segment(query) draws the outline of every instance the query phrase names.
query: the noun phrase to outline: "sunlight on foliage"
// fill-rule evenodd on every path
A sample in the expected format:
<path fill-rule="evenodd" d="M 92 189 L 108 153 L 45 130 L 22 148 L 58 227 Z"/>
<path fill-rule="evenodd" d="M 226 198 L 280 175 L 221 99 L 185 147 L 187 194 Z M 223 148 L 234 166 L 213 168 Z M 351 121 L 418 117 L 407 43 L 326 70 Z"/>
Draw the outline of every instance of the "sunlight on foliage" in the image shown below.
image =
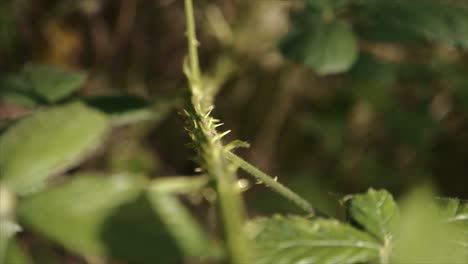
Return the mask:
<path fill-rule="evenodd" d="M 56 107 L 43 111 L 39 111 L 20 120 L 0 136 L 0 179 L 6 184 L 17 190 L 21 195 L 42 187 L 48 177 L 62 172 L 77 164 L 91 151 L 98 146 L 107 130 L 109 122 L 106 116 L 80 103 L 71 103 L 66 105 Z"/>

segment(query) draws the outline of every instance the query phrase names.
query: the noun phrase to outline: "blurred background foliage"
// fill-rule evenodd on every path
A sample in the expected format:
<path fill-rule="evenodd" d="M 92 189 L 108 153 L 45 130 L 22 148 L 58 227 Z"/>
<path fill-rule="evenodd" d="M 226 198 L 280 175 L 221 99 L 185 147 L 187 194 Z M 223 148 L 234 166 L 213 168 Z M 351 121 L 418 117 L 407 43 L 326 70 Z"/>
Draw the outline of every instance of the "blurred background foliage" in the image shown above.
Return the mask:
<path fill-rule="evenodd" d="M 468 199 L 468 2 L 461 0 L 432 1 L 322 0 L 288 1 L 204 0 L 195 2 L 202 67 L 205 73 L 204 84 L 211 89 L 219 89 L 214 113 L 232 132 L 227 138 L 251 142 L 251 148 L 239 152 L 264 171 L 279 176 L 279 180 L 331 215 L 342 216 L 343 210 L 337 201 L 345 194 L 359 192 L 371 187 L 387 189 L 397 197 L 416 183 L 432 181 L 441 195 Z M 72 168 L 69 174 L 79 170 L 142 174 L 152 178 L 170 175 L 193 175 L 196 164 L 190 159 L 194 154 L 187 146 L 189 139 L 183 130 L 183 121 L 180 114 L 187 92 L 186 81 L 181 69 L 186 48 L 183 1 L 173 0 L 137 1 L 76 0 L 68 1 L 46 0 L 12 0 L 0 2 L 0 129 L 5 130 L 13 120 L 52 104 L 65 102 L 71 98 L 82 98 L 89 105 L 110 114 L 112 123 L 119 125 L 112 130 L 101 148 L 83 163 Z M 295 206 L 252 180 L 245 194 L 249 216 L 298 212 Z M 21 234 L 21 240 L 41 263 L 82 263 L 81 257 L 70 253 L 41 237 L 26 231 Z M 214 230 L 213 211 L 204 204 L 190 209 L 207 229 Z M 52 76 L 67 76 L 65 85 L 60 79 Z M 53 180 L 59 182 L 68 176 L 60 176 Z M 135 210 L 150 206 L 145 202 Z M 133 259 L 123 253 L 117 257 Z M 62 85 L 68 88 L 47 90 Z"/>

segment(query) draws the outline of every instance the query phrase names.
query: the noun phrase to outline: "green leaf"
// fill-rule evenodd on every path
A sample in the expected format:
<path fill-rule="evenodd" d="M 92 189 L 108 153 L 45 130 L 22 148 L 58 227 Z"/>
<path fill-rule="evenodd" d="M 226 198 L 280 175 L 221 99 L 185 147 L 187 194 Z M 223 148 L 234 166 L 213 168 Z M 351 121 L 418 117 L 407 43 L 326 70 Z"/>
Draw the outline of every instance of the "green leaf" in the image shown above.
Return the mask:
<path fill-rule="evenodd" d="M 249 223 L 248 230 L 252 233 L 257 245 L 257 264 L 272 264 L 279 263 L 283 264 L 296 263 L 333 263 L 338 264 L 355 263 L 359 263 L 373 260 L 378 258 L 380 245 L 378 241 L 370 235 L 358 230 L 351 226 L 334 220 L 326 219 L 309 219 L 298 217 L 289 217 L 275 216 L 271 218 L 262 219 Z"/>
<path fill-rule="evenodd" d="M 65 69 L 50 65 L 27 65 L 21 72 L 5 77 L 0 83 L 2 89 L 1 96 L 8 100 L 8 99 L 27 106 L 33 106 L 37 104 L 49 103 L 53 103 L 65 98 L 75 91 L 80 88 L 86 79 L 86 75 L 82 72 Z"/>
<path fill-rule="evenodd" d="M 34 262 L 32 258 L 18 240 L 12 240 L 9 245 L 4 263 L 7 264 L 17 264 L 15 263 L 22 264 L 34 264 Z"/>
<path fill-rule="evenodd" d="M 168 177 L 169 178 L 155 180 L 148 189 L 148 197 L 154 210 L 160 217 L 162 222 L 173 237 L 186 256 L 193 259 L 206 260 L 220 259 L 222 253 L 219 246 L 215 245 L 204 232 L 202 228 L 191 215 L 189 211 L 183 206 L 176 196 L 178 191 L 174 189 L 177 188 L 182 192 L 192 188 L 201 189 L 200 184 L 206 184 L 208 178 L 196 178 Z M 173 194 L 172 190 L 176 191 Z"/>
<path fill-rule="evenodd" d="M 452 46 L 459 46 L 468 49 L 468 8 L 464 5 L 452 3 L 440 3 L 435 1 L 401 0 L 396 0 L 392 1 L 372 1 L 363 13 L 364 17 L 360 21 L 365 21 L 364 24 L 358 25 L 365 37 L 369 37 L 376 40 L 404 42 L 414 42 L 415 40 L 422 39 Z"/>
<path fill-rule="evenodd" d="M 98 146 L 109 125 L 108 120 L 106 116 L 79 103 L 73 103 L 37 112 L 19 121 L 9 128 L 0 138 L 0 180 L 22 194 L 41 187 L 49 176 L 60 173 L 77 164 L 92 150 Z"/>
<path fill-rule="evenodd" d="M 364 194 L 354 195 L 348 202 L 348 210 L 351 218 L 366 230 L 378 238 L 383 242 L 388 243 L 393 239 L 399 218 L 399 212 L 398 207 L 390 193 L 385 190 L 375 190 L 371 188 Z"/>
<path fill-rule="evenodd" d="M 89 174 L 91 175 L 76 175 L 70 180 L 62 185 L 56 186 L 38 194 L 26 197 L 19 205 L 18 211 L 19 221 L 34 231 L 59 243 L 69 250 L 85 256 L 95 256 L 125 260 L 131 263 L 178 263 L 181 255 L 173 239 L 169 236 L 159 218 L 154 213 L 150 203 L 144 195 L 144 189 L 148 181 L 142 178 L 124 174 L 108 177 L 101 175 Z"/>
<path fill-rule="evenodd" d="M 468 256 L 468 251 L 466 246 L 468 243 L 468 238 L 466 231 L 462 232 L 456 227 L 445 221 L 444 216 L 437 207 L 433 200 L 435 196 L 433 191 L 426 186 L 421 186 L 408 194 L 401 202 L 401 222 L 397 239 L 395 243 L 395 248 L 392 263 L 466 263 Z"/>
<path fill-rule="evenodd" d="M 339 21 L 333 21 L 329 22 L 319 21 L 313 26 L 305 26 L 294 29 L 280 42 L 280 49 L 284 55 L 315 70 L 319 74 L 323 75 L 343 72 L 349 69 L 354 63 L 358 56 L 358 48 L 356 39 L 352 31 L 347 24 Z"/>

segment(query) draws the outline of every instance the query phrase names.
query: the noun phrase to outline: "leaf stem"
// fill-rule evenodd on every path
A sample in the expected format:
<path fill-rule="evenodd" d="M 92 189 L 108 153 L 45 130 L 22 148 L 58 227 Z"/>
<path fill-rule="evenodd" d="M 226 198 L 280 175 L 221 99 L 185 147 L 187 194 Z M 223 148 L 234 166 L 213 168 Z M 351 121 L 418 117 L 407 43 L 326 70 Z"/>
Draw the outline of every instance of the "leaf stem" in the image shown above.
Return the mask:
<path fill-rule="evenodd" d="M 226 152 L 228 159 L 232 161 L 236 166 L 238 166 L 259 180 L 264 183 L 278 193 L 291 201 L 305 211 L 313 215 L 315 212 L 314 208 L 310 204 L 310 203 L 291 190 L 287 187 L 277 181 L 272 177 L 261 171 L 240 157 L 236 155 L 231 152 Z"/>

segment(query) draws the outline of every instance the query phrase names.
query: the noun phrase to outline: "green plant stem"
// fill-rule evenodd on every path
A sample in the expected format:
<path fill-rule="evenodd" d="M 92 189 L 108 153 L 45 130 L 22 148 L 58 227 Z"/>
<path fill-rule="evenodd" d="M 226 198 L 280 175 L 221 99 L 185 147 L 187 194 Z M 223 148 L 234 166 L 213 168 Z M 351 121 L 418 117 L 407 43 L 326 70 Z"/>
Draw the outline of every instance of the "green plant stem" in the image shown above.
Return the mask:
<path fill-rule="evenodd" d="M 198 42 L 196 38 L 195 23 L 193 5 L 191 0 L 185 0 L 185 8 L 187 28 L 187 33 L 186 31 L 188 41 L 189 55 L 189 59 L 192 78 L 197 81 L 200 82 L 201 77 L 197 50 Z"/>
<path fill-rule="evenodd" d="M 248 239 L 244 231 L 245 214 L 242 202 L 241 196 L 236 187 L 236 179 L 235 170 L 225 156 L 224 147 L 221 142 L 222 134 L 218 134 L 216 130 L 216 121 L 209 115 L 212 108 L 213 94 L 202 87 L 200 69 L 198 60 L 197 47 L 198 43 L 195 32 L 195 24 L 192 0 L 185 0 L 185 7 L 187 22 L 187 28 L 189 69 L 184 68 L 188 78 L 192 95 L 190 108 L 187 112 L 189 126 L 193 126 L 188 131 L 193 140 L 193 144 L 198 154 L 198 160 L 200 164 L 209 176 L 216 179 L 218 197 L 220 210 L 227 242 L 227 248 L 231 263 L 237 263 L 241 264 L 252 263 L 252 256 Z"/>
<path fill-rule="evenodd" d="M 232 161 L 236 166 L 238 166 L 250 174 L 257 179 L 264 183 L 272 189 L 278 193 L 291 201 L 305 211 L 309 213 L 314 214 L 315 212 L 314 208 L 310 204 L 310 203 L 291 190 L 289 188 L 278 182 L 272 177 L 266 174 L 255 167 L 243 159 L 236 155 L 231 152 L 226 152 L 228 159 Z"/>

